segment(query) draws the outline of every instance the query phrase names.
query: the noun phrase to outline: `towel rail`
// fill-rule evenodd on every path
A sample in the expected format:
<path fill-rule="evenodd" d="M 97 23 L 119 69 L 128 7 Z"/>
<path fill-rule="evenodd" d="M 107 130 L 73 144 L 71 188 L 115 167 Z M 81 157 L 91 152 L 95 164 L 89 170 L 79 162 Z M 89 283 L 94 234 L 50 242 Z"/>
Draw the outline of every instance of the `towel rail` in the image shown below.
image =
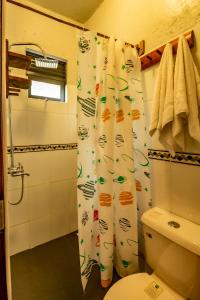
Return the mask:
<path fill-rule="evenodd" d="M 162 45 L 162 46 L 148 53 L 143 55 L 140 57 L 141 63 L 141 69 L 144 70 L 157 63 L 161 60 L 162 54 L 166 45 Z M 192 48 L 194 45 L 194 34 L 193 30 L 192 30 L 183 34 L 186 38 L 188 42 L 190 48 Z M 173 53 L 175 54 L 177 51 L 178 42 L 179 38 L 177 38 L 169 42 L 173 45 Z"/>

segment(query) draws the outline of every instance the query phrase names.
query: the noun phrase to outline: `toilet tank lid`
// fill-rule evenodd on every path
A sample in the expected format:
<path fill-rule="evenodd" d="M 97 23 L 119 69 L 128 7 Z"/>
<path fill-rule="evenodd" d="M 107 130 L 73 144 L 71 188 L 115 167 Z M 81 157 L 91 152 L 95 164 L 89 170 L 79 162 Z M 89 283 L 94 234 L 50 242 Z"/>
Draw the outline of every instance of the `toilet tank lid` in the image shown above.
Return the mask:
<path fill-rule="evenodd" d="M 200 256 L 200 225 L 194 223 L 157 207 L 153 207 L 155 208 L 150 209 L 143 214 L 141 218 L 142 223 L 146 225 L 172 241 L 178 244 L 188 250 Z"/>

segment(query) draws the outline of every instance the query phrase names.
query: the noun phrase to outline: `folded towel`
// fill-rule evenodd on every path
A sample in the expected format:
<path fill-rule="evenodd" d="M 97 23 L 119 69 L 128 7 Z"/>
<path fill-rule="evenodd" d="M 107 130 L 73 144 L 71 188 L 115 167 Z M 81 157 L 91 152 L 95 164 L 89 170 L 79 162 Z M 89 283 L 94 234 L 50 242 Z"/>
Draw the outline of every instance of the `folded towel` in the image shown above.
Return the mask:
<path fill-rule="evenodd" d="M 187 40 L 184 36 L 181 36 L 179 40 L 178 45 L 176 61 L 175 65 L 174 84 L 174 120 L 172 128 L 173 136 L 176 143 L 180 150 L 185 150 L 185 140 L 186 135 L 200 143 L 200 125 L 199 118 L 200 96 L 200 78 L 192 57 Z"/>
<path fill-rule="evenodd" d="M 174 117 L 174 104 L 173 85 L 174 69 L 173 50 L 171 44 L 167 44 L 164 50 L 161 61 L 159 67 L 158 73 L 153 100 L 153 105 L 151 121 L 149 132 L 151 136 L 157 131 L 158 131 L 159 140 L 164 147 L 174 156 L 175 154 L 174 150 L 175 146 L 172 134 L 172 124 Z"/>

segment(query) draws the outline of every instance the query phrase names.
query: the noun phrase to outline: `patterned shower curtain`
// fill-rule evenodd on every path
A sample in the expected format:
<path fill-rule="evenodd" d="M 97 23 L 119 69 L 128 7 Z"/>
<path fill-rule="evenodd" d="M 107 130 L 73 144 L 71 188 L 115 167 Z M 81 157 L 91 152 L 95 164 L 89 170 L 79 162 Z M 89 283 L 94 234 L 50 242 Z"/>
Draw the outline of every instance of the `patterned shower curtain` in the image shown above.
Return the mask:
<path fill-rule="evenodd" d="M 115 41 L 112 37 L 108 40 L 99 37 L 93 32 L 82 32 L 79 37 L 78 44 L 79 48 L 78 63 L 78 163 L 78 182 L 77 186 L 78 200 L 79 245 L 82 283 L 84 288 L 91 273 L 93 265 L 98 264 L 101 274 L 101 283 L 102 287 L 108 287 L 112 281 L 113 265 L 121 277 L 138 271 L 138 216 L 151 205 L 149 186 L 149 162 L 147 156 L 146 132 L 144 120 L 143 98 L 140 75 L 140 61 L 135 50 L 120 41 Z"/>

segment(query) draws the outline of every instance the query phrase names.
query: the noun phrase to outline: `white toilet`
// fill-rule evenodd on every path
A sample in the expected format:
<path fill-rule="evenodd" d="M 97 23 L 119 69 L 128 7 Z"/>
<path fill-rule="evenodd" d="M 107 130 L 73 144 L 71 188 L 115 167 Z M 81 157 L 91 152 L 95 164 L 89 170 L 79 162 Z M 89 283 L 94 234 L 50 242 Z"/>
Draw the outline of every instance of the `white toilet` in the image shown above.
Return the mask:
<path fill-rule="evenodd" d="M 145 253 L 146 261 L 153 270 L 153 274 L 141 273 L 128 276 L 120 280 L 111 287 L 104 298 L 104 300 L 181 300 L 185 299 L 190 300 L 200 300 L 200 226 L 187 220 L 156 207 L 149 210 L 143 214 L 142 218 L 145 242 Z"/>

